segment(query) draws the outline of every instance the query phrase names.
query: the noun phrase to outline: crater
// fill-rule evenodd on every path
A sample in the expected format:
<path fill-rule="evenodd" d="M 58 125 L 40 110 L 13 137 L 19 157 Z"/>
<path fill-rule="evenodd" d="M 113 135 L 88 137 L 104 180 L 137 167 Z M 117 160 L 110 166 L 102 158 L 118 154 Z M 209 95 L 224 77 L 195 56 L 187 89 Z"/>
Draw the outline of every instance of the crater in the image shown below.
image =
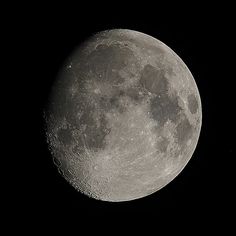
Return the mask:
<path fill-rule="evenodd" d="M 188 107 L 191 113 L 194 114 L 197 112 L 198 108 L 198 103 L 195 95 L 194 94 L 190 94 L 190 96 L 189 94 L 187 98 L 188 102 Z"/>
<path fill-rule="evenodd" d="M 53 161 L 56 166 L 59 167 L 61 166 L 61 162 L 60 161 L 57 157 L 53 156 Z"/>

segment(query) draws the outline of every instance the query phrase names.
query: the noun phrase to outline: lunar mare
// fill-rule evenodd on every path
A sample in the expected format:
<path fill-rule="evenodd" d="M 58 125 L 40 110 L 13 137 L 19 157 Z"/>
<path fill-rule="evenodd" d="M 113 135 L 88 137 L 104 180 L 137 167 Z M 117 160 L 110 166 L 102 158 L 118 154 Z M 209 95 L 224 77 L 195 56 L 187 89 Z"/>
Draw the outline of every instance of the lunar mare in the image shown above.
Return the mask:
<path fill-rule="evenodd" d="M 192 75 L 185 64 L 170 48 L 160 41 L 148 35 L 136 31 L 116 29 L 98 33 L 91 37 L 76 49 L 74 53 L 70 56 L 61 70 L 52 88 L 48 105 L 45 114 L 47 140 L 55 163 L 66 180 L 79 191 L 90 197 L 105 201 L 126 201 L 144 197 L 159 190 L 173 180 L 182 170 L 190 159 L 196 147 L 200 133 L 202 114 L 200 97 L 197 86 Z"/>

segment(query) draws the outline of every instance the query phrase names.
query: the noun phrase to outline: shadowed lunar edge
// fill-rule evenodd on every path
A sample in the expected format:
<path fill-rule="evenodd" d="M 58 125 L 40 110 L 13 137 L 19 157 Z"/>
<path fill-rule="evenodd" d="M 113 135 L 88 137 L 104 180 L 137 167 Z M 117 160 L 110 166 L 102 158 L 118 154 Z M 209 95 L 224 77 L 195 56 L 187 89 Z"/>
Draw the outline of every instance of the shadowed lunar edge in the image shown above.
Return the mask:
<path fill-rule="evenodd" d="M 198 139 L 201 123 L 201 108 L 200 99 L 197 88 L 189 71 L 185 69 L 179 72 L 180 65 L 185 64 L 173 52 L 159 41 L 141 33 L 125 30 L 114 30 L 103 32 L 94 36 L 69 58 L 70 67 L 65 65 L 53 87 L 49 105 L 46 111 L 47 137 L 50 149 L 55 162 L 63 176 L 78 190 L 93 198 L 108 201 L 126 201 L 146 196 L 156 191 L 171 181 L 182 169 L 191 157 Z M 176 82 L 180 76 L 185 82 L 181 84 Z"/>

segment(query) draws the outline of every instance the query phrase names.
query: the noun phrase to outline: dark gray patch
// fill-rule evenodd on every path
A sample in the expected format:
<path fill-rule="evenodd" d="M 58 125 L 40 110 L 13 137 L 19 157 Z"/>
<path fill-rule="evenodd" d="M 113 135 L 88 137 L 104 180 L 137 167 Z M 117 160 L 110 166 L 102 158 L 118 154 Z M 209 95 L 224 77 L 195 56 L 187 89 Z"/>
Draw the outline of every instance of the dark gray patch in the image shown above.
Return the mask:
<path fill-rule="evenodd" d="M 103 96 L 99 98 L 99 105 L 100 109 L 106 112 L 108 112 L 114 109 L 117 110 L 119 109 L 121 105 L 119 101 L 121 97 L 125 93 L 117 91 L 113 94 L 113 96 L 111 97 L 107 96 Z"/>
<path fill-rule="evenodd" d="M 186 116 L 177 126 L 176 129 L 176 137 L 178 141 L 178 143 L 181 147 L 182 149 L 186 147 L 185 146 L 187 142 L 192 136 L 193 132 L 193 128 L 190 123 L 188 119 L 187 118 Z"/>
<path fill-rule="evenodd" d="M 111 81 L 113 85 L 117 85 L 122 84 L 125 80 L 125 78 L 119 75 L 118 71 L 119 73 L 118 69 L 117 71 L 109 71 L 107 74 L 107 78 Z"/>
<path fill-rule="evenodd" d="M 157 96 L 151 100 L 151 111 L 152 117 L 153 119 L 158 121 L 161 126 L 164 125 L 164 124 L 168 119 L 174 122 L 178 120 L 181 109 L 181 108 L 178 104 L 178 100 L 176 96 L 171 98 L 167 95 L 169 94 L 163 94 L 159 96 Z"/>
<path fill-rule="evenodd" d="M 81 124 L 86 125 L 84 130 L 83 133 L 84 134 L 85 134 L 82 139 L 82 143 L 86 146 L 86 148 L 95 150 L 99 149 L 103 149 L 105 146 L 106 145 L 104 140 L 106 135 L 111 131 L 107 128 L 107 122 L 104 115 L 99 116 L 101 117 L 97 117 L 99 120 L 100 126 L 97 126 L 95 121 L 92 115 L 92 110 L 85 112 L 84 114 L 81 118 Z"/>
<path fill-rule="evenodd" d="M 164 153 L 165 153 L 169 144 L 169 140 L 165 137 L 161 137 L 164 138 L 158 143 L 158 147 L 161 152 Z"/>
<path fill-rule="evenodd" d="M 145 66 L 141 73 L 140 84 L 150 92 L 154 94 L 161 94 L 167 91 L 168 86 L 168 82 L 164 75 L 164 71 L 160 70 L 159 70 L 151 65 L 149 65 L 149 64 Z"/>
<path fill-rule="evenodd" d="M 154 67 L 150 65 L 146 65 L 143 70 L 141 74 L 141 77 L 140 82 L 142 86 L 152 93 L 156 95 L 155 97 L 151 99 L 150 110 L 151 108 L 151 114 L 153 119 L 158 121 L 161 126 L 165 123 L 168 119 L 174 122 L 179 118 L 179 114 L 181 110 L 181 108 L 178 103 L 178 99 L 177 96 L 175 96 L 169 97 L 168 93 L 168 86 L 169 86 L 167 78 L 165 78 L 164 72 L 159 70 Z"/>
<path fill-rule="evenodd" d="M 85 125 L 88 126 L 93 126 L 94 124 L 94 120 L 92 114 L 93 116 L 93 111 L 94 107 L 92 105 L 88 105 L 87 103 L 87 107 L 82 110 L 82 115 L 78 120 L 78 124 L 80 127 Z"/>
<path fill-rule="evenodd" d="M 121 103 L 121 99 L 120 101 L 121 97 L 114 98 L 114 96 L 110 101 L 111 104 L 111 108 L 114 109 L 121 114 L 127 111 L 127 104 L 126 104 L 122 102 Z"/>
<path fill-rule="evenodd" d="M 127 104 L 123 102 L 121 102 L 122 98 L 128 98 L 132 101 L 130 102 L 139 103 L 142 99 L 142 98 L 138 93 L 138 92 L 137 88 L 129 88 L 125 90 L 116 90 L 113 95 L 112 97 L 106 97 L 108 96 L 101 97 L 99 101 L 100 106 L 100 110 L 101 109 L 107 112 L 114 110 L 118 111 L 119 113 L 123 113 L 127 111 Z"/>
<path fill-rule="evenodd" d="M 118 72 L 127 65 L 129 64 L 129 62 L 130 58 L 134 58 L 133 54 L 131 50 L 119 44 L 115 44 L 109 45 L 99 44 L 93 52 L 91 52 L 87 59 L 88 62 L 87 67 L 95 74 L 96 78 L 100 81 L 109 82 L 114 85 L 116 85 L 120 84 L 124 82 L 124 78 L 120 76 Z"/>
<path fill-rule="evenodd" d="M 99 98 L 99 103 L 100 109 L 101 109 L 107 112 L 111 110 L 113 108 L 119 105 L 118 104 L 117 101 L 119 100 L 115 97 L 111 97 L 111 98 L 107 96 L 104 96 Z"/>
<path fill-rule="evenodd" d="M 71 130 L 69 129 L 61 129 L 57 132 L 58 138 L 60 141 L 61 143 L 62 141 L 63 145 L 70 145 L 72 142 L 73 138 L 71 132 Z"/>
<path fill-rule="evenodd" d="M 139 103 L 143 100 L 143 96 L 139 94 L 139 92 L 138 88 L 134 87 L 131 88 L 131 87 L 127 89 L 126 88 L 125 94 L 129 97 L 130 97 L 133 102 L 135 103 Z"/>
<path fill-rule="evenodd" d="M 109 101 L 110 109 L 108 110 L 114 109 L 119 111 L 123 109 L 120 108 L 122 108 L 122 104 L 121 106 L 119 99 L 120 99 L 120 96 L 113 96 L 113 97 L 109 99 Z"/>
<path fill-rule="evenodd" d="M 188 100 L 188 107 L 191 113 L 194 114 L 197 112 L 198 108 L 198 103 L 195 95 L 194 94 L 190 94 L 190 96 L 189 94 L 187 98 Z"/>

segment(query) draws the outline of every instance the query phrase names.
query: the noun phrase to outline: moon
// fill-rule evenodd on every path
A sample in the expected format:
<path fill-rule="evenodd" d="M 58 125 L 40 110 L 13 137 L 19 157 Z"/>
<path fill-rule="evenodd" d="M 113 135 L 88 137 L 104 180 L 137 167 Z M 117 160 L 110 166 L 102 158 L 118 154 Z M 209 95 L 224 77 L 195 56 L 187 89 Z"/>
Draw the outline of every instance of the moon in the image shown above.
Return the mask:
<path fill-rule="evenodd" d="M 143 33 L 131 30 L 115 29 L 100 32 L 90 37 L 77 48 L 67 59 L 61 69 L 51 89 L 48 105 L 45 109 L 46 136 L 50 152 L 62 176 L 78 191 L 94 199 L 113 202 L 129 201 L 147 196 L 161 189 L 173 180 L 184 168 L 192 156 L 198 141 L 201 127 L 202 117 L 201 101 L 197 86 L 191 73 L 185 64 L 175 52 L 159 40 Z"/>

